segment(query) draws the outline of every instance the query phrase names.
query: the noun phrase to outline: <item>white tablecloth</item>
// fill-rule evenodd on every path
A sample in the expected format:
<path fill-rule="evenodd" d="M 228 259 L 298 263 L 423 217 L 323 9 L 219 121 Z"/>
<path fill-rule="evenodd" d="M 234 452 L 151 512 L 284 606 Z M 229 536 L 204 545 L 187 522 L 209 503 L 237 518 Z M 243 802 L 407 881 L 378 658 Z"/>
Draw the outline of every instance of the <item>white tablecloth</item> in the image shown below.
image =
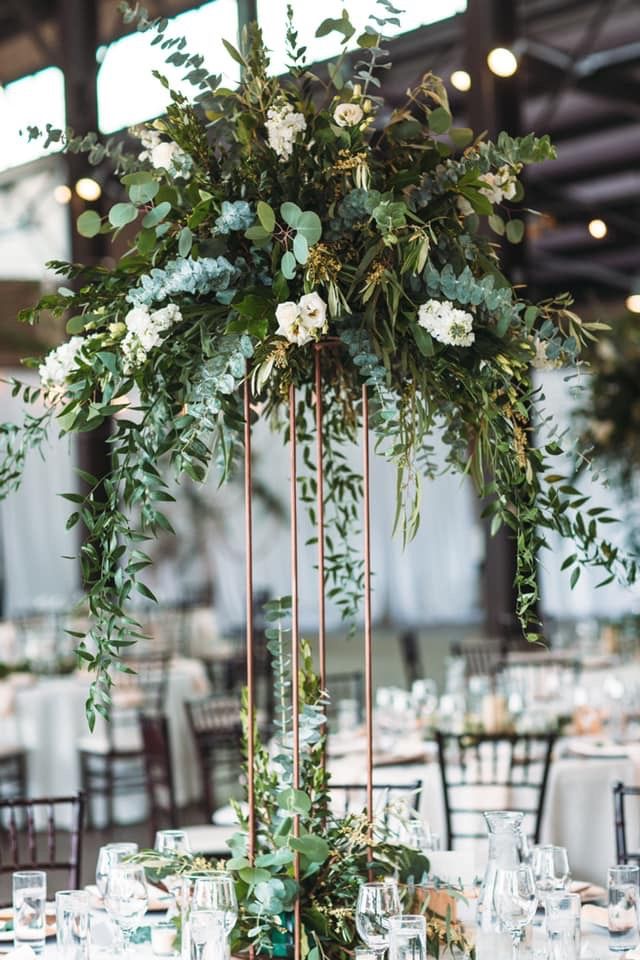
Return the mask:
<path fill-rule="evenodd" d="M 13 715 L 0 718 L 0 744 L 18 740 L 28 751 L 28 794 L 34 797 L 68 795 L 81 787 L 77 743 L 90 737 L 96 742 L 105 736 L 100 719 L 93 734 L 89 736 L 84 709 L 88 682 L 86 676 L 69 675 L 62 677 L 40 678 L 30 686 L 18 688 L 15 693 L 15 711 Z M 183 805 L 197 798 L 201 788 L 195 750 L 184 705 L 187 701 L 200 698 L 210 692 L 205 667 L 197 660 L 174 658 L 169 671 L 165 709 L 168 716 L 177 804 Z M 116 817 L 124 822 L 138 820 L 144 812 L 141 808 L 141 798 L 128 798 L 116 808 Z"/>

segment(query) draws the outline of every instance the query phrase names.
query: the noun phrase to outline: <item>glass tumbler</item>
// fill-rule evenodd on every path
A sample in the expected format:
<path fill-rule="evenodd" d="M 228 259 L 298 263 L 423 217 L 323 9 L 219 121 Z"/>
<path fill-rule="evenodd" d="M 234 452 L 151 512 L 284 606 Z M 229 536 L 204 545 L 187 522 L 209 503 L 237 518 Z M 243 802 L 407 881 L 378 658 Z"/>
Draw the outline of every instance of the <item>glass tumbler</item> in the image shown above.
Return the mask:
<path fill-rule="evenodd" d="M 611 951 L 625 951 L 635 948 L 640 942 L 638 927 L 638 900 L 640 877 L 640 867 L 636 865 L 621 865 L 608 868 L 608 915 L 609 947 Z"/>
<path fill-rule="evenodd" d="M 24 944 L 28 944 L 36 955 L 42 953 L 45 943 L 46 873 L 42 871 L 18 871 L 13 873 L 13 907 L 14 929 L 14 944 L 16 948 Z"/>
<path fill-rule="evenodd" d="M 56 893 L 56 936 L 58 952 L 65 960 L 88 960 L 89 954 L 89 928 L 90 896 L 88 891 L 82 890 L 65 890 Z"/>
<path fill-rule="evenodd" d="M 546 895 L 544 904 L 549 960 L 579 960 L 581 940 L 580 929 L 581 902 L 578 894 L 574 894 L 562 892 L 551 892 Z"/>
<path fill-rule="evenodd" d="M 400 915 L 389 919 L 389 960 L 426 960 L 427 955 L 426 948 L 426 921 L 423 915 Z"/>

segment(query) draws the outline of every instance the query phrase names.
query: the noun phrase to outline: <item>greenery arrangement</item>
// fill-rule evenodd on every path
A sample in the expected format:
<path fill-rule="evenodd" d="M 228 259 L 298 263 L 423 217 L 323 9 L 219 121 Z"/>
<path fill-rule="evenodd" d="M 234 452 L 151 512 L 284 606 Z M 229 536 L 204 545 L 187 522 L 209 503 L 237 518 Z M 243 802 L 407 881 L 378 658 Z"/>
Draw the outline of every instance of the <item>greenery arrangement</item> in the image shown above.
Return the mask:
<path fill-rule="evenodd" d="M 471 474 L 496 530 L 506 523 L 517 541 L 518 616 L 530 638 L 538 637 L 536 559 L 547 531 L 557 531 L 574 544 L 572 582 L 586 563 L 631 580 L 637 568 L 600 534 L 608 514 L 585 506 L 585 499 L 553 468 L 563 443 L 547 429 L 531 367 L 572 363 L 599 325 L 580 322 L 567 295 L 535 304 L 527 302 L 500 271 L 499 250 L 481 228 L 482 222 L 512 243 L 523 238 L 521 169 L 555 156 L 548 138 L 499 136 L 494 144 L 452 125 L 445 87 L 429 72 L 390 115 L 384 108 L 380 85 L 390 66 L 383 37 L 399 13 L 389 0 L 379 0 L 363 33 L 358 37 L 347 13 L 321 23 L 317 34 L 338 33 L 342 53 L 320 73 L 310 71 L 290 13 L 287 28 L 289 73 L 280 79 L 269 74 L 268 54 L 256 25 L 244 31 L 240 49 L 225 45 L 243 72 L 238 88 L 226 89 L 179 37 L 170 37 L 167 19 L 150 20 L 142 6 L 122 4 L 125 21 L 148 33 L 170 64 L 183 68 L 196 93 L 193 102 L 173 90 L 165 118 L 137 131 L 142 147 L 139 157 L 127 156 L 121 145 L 48 128 L 47 138 L 98 163 L 111 156 L 126 196 L 103 217 L 87 208 L 76 224 L 85 237 L 127 231 L 131 246 L 113 269 L 55 262 L 52 267 L 69 283 L 20 315 L 31 324 L 43 316 L 66 317 L 70 339 L 40 362 L 40 389 L 13 383 L 28 405 L 43 395 L 48 405 L 44 414 L 30 412 L 22 425 L 1 425 L 0 496 L 17 486 L 27 450 L 41 445 L 51 423 L 64 433 L 92 431 L 112 417 L 111 470 L 106 478 L 81 474 L 88 492 L 66 494 L 74 508 L 67 522 L 87 528 L 80 556 L 94 626 L 78 650 L 95 674 L 87 705 L 89 721 L 109 710 L 112 675 L 122 649 L 140 634 L 129 604 L 134 591 L 151 595 L 140 576 L 149 562 L 143 541 L 170 526 L 162 505 L 170 496 L 159 464 L 201 482 L 213 463 L 224 480 L 232 473 L 243 440 L 242 384 L 249 376 L 255 402 L 286 438 L 288 426 L 281 412 L 291 383 L 298 389 L 300 437 L 308 474 L 300 480 L 303 500 L 312 498 L 316 480 L 310 446 L 315 347 L 323 347 L 327 576 L 329 592 L 350 618 L 357 608 L 363 582 L 360 561 L 347 545 L 349 531 L 357 524 L 361 479 L 347 467 L 342 448 L 357 435 L 362 384 L 368 388 L 377 451 L 397 465 L 398 526 L 409 539 L 419 524 L 421 480 L 443 470 L 432 454 L 430 437 L 440 431 L 448 450 L 445 468 Z M 534 445 L 533 425 L 544 438 Z"/>
<path fill-rule="evenodd" d="M 255 729 L 254 775 L 256 830 L 254 863 L 248 859 L 248 821 L 244 808 L 234 805 L 240 828 L 231 841 L 232 859 L 211 865 L 205 860 L 143 851 L 135 858 L 143 863 L 151 881 L 160 881 L 166 876 L 224 868 L 234 873 L 239 909 L 238 921 L 231 935 L 231 953 L 245 952 L 252 945 L 258 954 L 284 956 L 291 938 L 290 924 L 295 903 L 299 898 L 302 928 L 301 955 L 309 960 L 348 960 L 358 942 L 355 924 L 355 908 L 359 887 L 370 870 L 373 880 L 394 877 L 400 886 L 404 912 L 426 914 L 428 953 L 435 957 L 453 949 L 469 956 L 473 951 L 461 928 L 452 920 L 451 900 L 462 896 L 461 891 L 433 881 L 428 888 L 429 861 L 423 854 L 402 844 L 403 827 L 411 814 L 410 806 L 386 797 L 371 835 L 366 816 L 361 811 L 339 816 L 332 812 L 330 779 L 325 766 L 325 702 L 307 645 L 303 643 L 300 673 L 300 729 L 301 759 L 299 789 L 293 789 L 292 713 L 290 695 L 292 681 L 288 637 L 290 605 L 285 598 L 269 604 L 268 615 L 271 621 L 269 647 L 274 665 L 275 701 L 279 706 L 274 749 L 267 749 Z M 437 914 L 430 906 L 430 898 L 436 889 L 449 896 L 449 909 Z M 294 857 L 299 857 L 299 881 L 294 878 Z M 249 719 L 245 704 L 243 715 L 246 735 Z M 298 837 L 294 831 L 294 818 L 299 817 Z"/>

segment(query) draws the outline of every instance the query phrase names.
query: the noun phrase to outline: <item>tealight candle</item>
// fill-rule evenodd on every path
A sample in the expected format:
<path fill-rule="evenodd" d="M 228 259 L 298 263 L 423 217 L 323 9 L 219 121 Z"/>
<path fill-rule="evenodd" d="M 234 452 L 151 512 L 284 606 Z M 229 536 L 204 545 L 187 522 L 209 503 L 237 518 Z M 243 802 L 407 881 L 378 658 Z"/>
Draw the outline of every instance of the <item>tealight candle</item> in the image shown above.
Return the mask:
<path fill-rule="evenodd" d="M 154 956 L 163 957 L 173 956 L 176 952 L 175 945 L 177 934 L 176 926 L 171 921 L 162 921 L 151 927 L 151 942 L 152 952 Z"/>

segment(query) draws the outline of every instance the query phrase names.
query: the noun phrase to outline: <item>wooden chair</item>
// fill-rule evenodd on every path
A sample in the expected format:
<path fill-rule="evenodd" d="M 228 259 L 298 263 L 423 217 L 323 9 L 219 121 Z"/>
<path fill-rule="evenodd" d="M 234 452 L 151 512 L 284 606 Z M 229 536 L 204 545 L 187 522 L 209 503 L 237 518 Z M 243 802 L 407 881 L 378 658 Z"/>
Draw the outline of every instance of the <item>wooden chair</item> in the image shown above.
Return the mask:
<path fill-rule="evenodd" d="M 11 903 L 11 875 L 14 871 L 36 869 L 64 873 L 64 881 L 59 888 L 79 889 L 81 879 L 81 857 L 84 826 L 85 798 L 81 792 L 69 797 L 33 799 L 4 799 L 0 801 L 0 903 Z M 49 879 L 48 892 L 49 896 L 55 889 Z"/>
<path fill-rule="evenodd" d="M 423 665 L 422 660 L 419 642 L 419 635 L 417 630 L 409 629 L 402 632 L 399 636 L 398 641 L 408 687 L 411 689 L 412 685 L 416 680 L 423 679 L 426 675 Z"/>
<path fill-rule="evenodd" d="M 200 769 L 202 785 L 202 803 L 205 819 L 209 819 L 217 807 L 216 799 L 217 787 L 224 780 L 226 764 L 227 782 L 237 782 L 237 770 L 242 758 L 242 727 L 239 698 L 224 696 L 212 696 L 199 700 L 185 703 L 190 726 L 196 746 Z"/>
<path fill-rule="evenodd" d="M 506 641 L 487 638 L 475 643 L 468 641 L 452 644 L 451 653 L 453 657 L 462 657 L 465 662 L 465 674 L 467 679 L 472 676 L 494 676 L 499 664 L 506 656 L 507 648 Z"/>
<path fill-rule="evenodd" d="M 536 844 L 539 840 L 548 777 L 556 734 L 454 734 L 436 731 L 439 764 L 443 788 L 448 849 L 452 848 L 457 839 L 479 839 L 487 836 L 481 811 L 488 809 L 520 809 L 525 815 L 525 830 Z M 460 816 L 477 824 L 477 829 L 458 828 L 454 823 Z M 517 794 L 517 801 L 513 801 L 512 794 Z M 496 804 L 496 792 L 500 800 Z"/>
<path fill-rule="evenodd" d="M 27 790 L 27 758 L 26 751 L 18 748 L 12 748 L 5 750 L 0 750 L 0 798 L 6 798 L 25 797 Z"/>
<path fill-rule="evenodd" d="M 151 846 L 153 846 L 156 831 L 163 827 L 177 829 L 178 820 L 167 716 L 160 714 L 143 714 L 139 718 L 144 750 L 144 761 L 146 777 L 146 789 L 149 808 L 148 816 L 150 828 Z"/>
<path fill-rule="evenodd" d="M 329 674 L 326 679 L 327 692 L 330 698 L 327 713 L 330 724 L 336 721 L 339 711 L 339 705 L 341 701 L 348 700 L 355 702 L 358 724 L 362 721 L 364 713 L 364 678 L 362 672 L 357 671 Z"/>
<path fill-rule="evenodd" d="M 169 656 L 166 652 L 125 659 L 126 664 L 135 672 L 131 675 L 122 674 L 114 692 L 114 701 L 110 721 L 105 725 L 104 734 L 83 737 L 79 745 L 79 753 L 82 788 L 87 797 L 89 824 L 96 825 L 92 802 L 94 797 L 103 797 L 105 801 L 105 815 L 100 826 L 110 827 L 114 820 L 114 804 L 117 796 L 145 793 L 147 782 L 143 746 L 139 722 L 139 713 L 160 713 L 165 700 L 168 680 Z"/>
<path fill-rule="evenodd" d="M 419 780 L 406 784 L 373 784 L 373 809 L 376 822 L 387 828 L 393 820 L 397 819 L 399 824 L 405 819 L 407 814 L 418 811 L 423 781 Z M 359 813 L 366 811 L 367 795 L 366 787 L 363 783 L 355 784 L 335 783 L 331 781 L 329 789 L 332 809 L 336 814 L 343 816 L 353 813 Z"/>
<path fill-rule="evenodd" d="M 624 864 L 630 861 L 640 863 L 640 850 L 629 851 L 627 843 L 626 802 L 626 797 L 640 797 L 640 787 L 626 785 L 619 781 L 613 785 L 614 816 L 616 847 L 616 863 Z"/>

